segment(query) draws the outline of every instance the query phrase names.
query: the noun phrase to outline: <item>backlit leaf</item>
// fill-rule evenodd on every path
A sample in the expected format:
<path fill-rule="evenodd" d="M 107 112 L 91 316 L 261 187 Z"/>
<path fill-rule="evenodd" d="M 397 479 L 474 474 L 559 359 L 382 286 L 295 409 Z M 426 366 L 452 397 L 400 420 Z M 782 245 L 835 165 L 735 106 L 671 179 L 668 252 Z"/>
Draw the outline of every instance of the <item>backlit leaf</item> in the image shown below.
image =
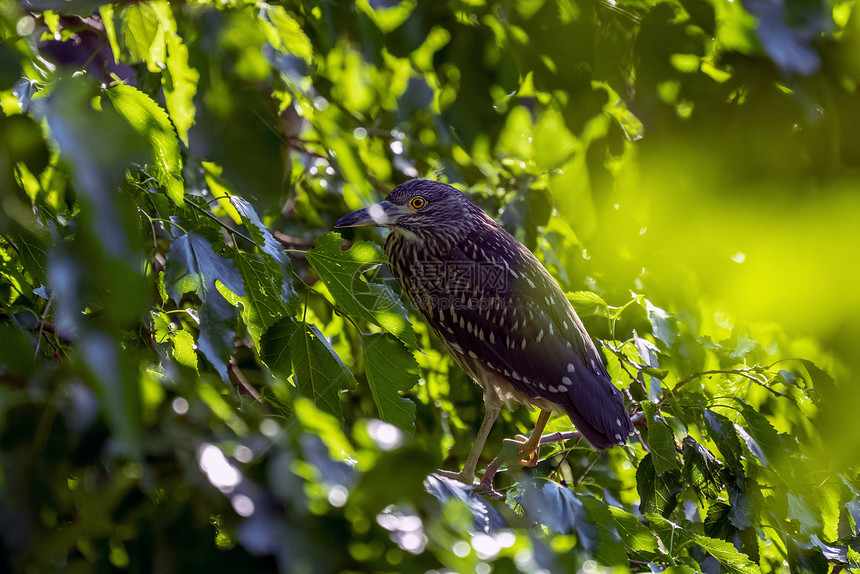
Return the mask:
<path fill-rule="evenodd" d="M 342 239 L 338 233 L 329 233 L 317 239 L 314 246 L 307 254 L 308 259 L 317 271 L 334 298 L 337 305 L 350 315 L 359 315 L 393 334 L 411 348 L 415 348 L 417 344 L 414 332 L 408 318 L 408 312 L 391 289 L 384 284 L 367 282 L 362 273 L 375 266 L 386 263 L 387 259 L 381 249 L 377 245 L 367 242 L 358 242 L 346 251 L 341 249 Z"/>
<path fill-rule="evenodd" d="M 180 206 L 184 205 L 184 186 L 182 176 L 182 164 L 177 137 L 165 111 L 145 94 L 130 86 L 118 85 L 106 91 L 107 94 L 117 111 L 125 117 L 136 131 L 152 144 L 152 163 L 159 179 L 166 189 L 168 196 Z"/>
<path fill-rule="evenodd" d="M 398 341 L 385 334 L 369 334 L 362 337 L 364 355 L 365 371 L 381 420 L 396 425 L 410 437 L 414 435 L 415 405 L 411 400 L 399 396 L 398 392 L 407 392 L 418 383 L 420 373 L 417 364 L 410 351 Z"/>

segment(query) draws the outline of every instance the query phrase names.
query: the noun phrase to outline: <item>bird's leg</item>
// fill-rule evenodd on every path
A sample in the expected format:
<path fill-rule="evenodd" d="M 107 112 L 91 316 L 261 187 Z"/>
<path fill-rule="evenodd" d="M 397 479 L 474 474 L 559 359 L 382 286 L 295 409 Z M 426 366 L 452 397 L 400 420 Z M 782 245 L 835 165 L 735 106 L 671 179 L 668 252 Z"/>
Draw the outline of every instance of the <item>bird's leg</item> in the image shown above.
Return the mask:
<path fill-rule="evenodd" d="M 520 456 L 525 457 L 525 460 L 521 461 L 524 466 L 533 467 L 537 464 L 539 457 L 539 448 L 541 436 L 550 416 L 550 412 L 545 410 L 541 410 L 539 417 L 535 425 L 534 429 L 529 438 L 523 445 L 519 452 Z"/>
<path fill-rule="evenodd" d="M 501 406 L 501 401 L 495 392 L 491 389 L 487 388 L 484 395 L 485 407 L 485 412 L 484 417 L 473 446 L 467 458 L 462 471 L 458 473 L 453 473 L 446 471 L 439 471 L 443 475 L 460 481 L 469 485 L 473 484 L 478 461 L 482 452 L 484 445 L 493 425 L 500 414 Z"/>

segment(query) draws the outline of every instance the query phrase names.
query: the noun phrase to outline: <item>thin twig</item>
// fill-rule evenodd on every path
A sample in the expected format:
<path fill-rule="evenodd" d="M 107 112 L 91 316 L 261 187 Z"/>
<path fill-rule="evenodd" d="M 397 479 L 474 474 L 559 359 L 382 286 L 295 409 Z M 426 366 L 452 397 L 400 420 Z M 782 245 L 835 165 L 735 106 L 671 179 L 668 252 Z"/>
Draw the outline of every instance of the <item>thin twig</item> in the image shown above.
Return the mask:
<path fill-rule="evenodd" d="M 39 332 L 38 332 L 36 344 L 34 354 L 34 359 L 38 357 L 38 353 L 39 353 L 42 335 L 44 331 L 45 320 L 48 312 L 51 306 L 53 298 L 53 294 L 51 294 L 47 302 L 44 310 L 40 318 Z"/>
<path fill-rule="evenodd" d="M 588 473 L 600 457 L 602 453 L 598 451 L 593 455 L 591 461 L 580 476 L 574 483 L 574 488 L 578 487 L 587 475 Z"/>
<path fill-rule="evenodd" d="M 236 361 L 235 357 L 231 357 L 228 364 L 228 373 L 235 381 L 241 389 L 243 389 L 258 402 L 262 402 L 262 398 L 258 391 L 249 383 L 240 370 Z"/>

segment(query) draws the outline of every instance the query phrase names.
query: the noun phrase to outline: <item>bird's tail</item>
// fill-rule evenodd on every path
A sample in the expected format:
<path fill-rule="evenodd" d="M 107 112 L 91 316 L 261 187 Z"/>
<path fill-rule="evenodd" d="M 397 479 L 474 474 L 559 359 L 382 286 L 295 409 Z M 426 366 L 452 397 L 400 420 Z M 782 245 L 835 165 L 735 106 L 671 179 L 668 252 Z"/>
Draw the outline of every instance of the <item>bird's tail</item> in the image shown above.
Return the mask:
<path fill-rule="evenodd" d="M 566 411 L 576 428 L 593 448 L 600 450 L 604 450 L 613 446 L 622 446 L 626 444 L 628 438 L 633 432 L 633 424 L 623 402 L 621 393 L 607 379 L 598 391 L 592 393 L 587 403 L 579 408 L 575 405 L 567 406 Z"/>

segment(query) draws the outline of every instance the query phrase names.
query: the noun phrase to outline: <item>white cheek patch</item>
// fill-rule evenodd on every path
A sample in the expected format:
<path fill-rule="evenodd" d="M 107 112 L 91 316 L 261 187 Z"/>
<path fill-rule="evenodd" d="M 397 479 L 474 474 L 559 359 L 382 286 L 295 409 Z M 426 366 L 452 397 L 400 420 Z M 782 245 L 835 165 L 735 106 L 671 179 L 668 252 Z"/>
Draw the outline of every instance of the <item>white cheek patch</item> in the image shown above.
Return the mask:
<path fill-rule="evenodd" d="M 378 204 L 373 204 L 367 208 L 370 218 L 378 225 L 385 225 L 389 222 L 389 218 L 382 207 Z"/>

